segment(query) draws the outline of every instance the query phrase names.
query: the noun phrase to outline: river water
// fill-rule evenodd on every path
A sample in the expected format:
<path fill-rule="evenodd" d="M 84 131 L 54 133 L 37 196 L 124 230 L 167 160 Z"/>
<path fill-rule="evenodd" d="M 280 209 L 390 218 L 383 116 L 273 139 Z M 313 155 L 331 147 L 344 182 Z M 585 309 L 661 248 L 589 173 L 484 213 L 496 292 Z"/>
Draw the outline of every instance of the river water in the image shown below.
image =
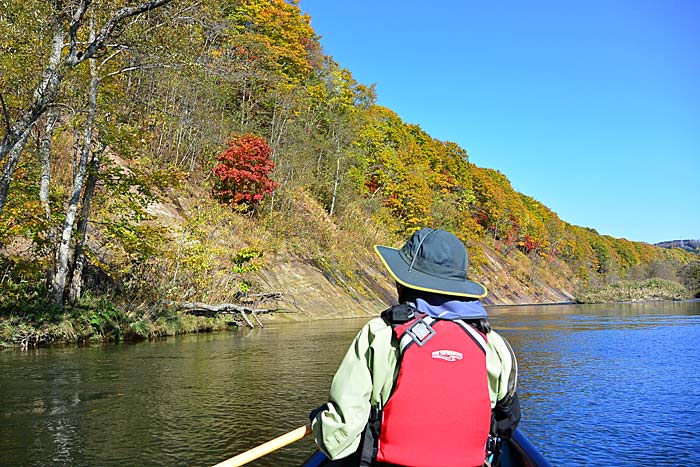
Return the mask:
<path fill-rule="evenodd" d="M 209 466 L 304 424 L 308 411 L 326 400 L 330 380 L 351 339 L 367 319 L 268 325 L 260 329 L 175 337 L 159 341 L 104 346 L 51 348 L 0 352 L 0 466 Z M 620 466 L 692 466 L 700 462 L 700 302 L 628 305 L 490 307 L 493 326 L 509 340 L 518 356 L 520 373 L 519 392 L 523 409 L 521 429 L 555 466 L 615 465 Z M 257 466 L 294 466 L 311 453 L 314 444 L 307 438 L 250 465 Z"/>

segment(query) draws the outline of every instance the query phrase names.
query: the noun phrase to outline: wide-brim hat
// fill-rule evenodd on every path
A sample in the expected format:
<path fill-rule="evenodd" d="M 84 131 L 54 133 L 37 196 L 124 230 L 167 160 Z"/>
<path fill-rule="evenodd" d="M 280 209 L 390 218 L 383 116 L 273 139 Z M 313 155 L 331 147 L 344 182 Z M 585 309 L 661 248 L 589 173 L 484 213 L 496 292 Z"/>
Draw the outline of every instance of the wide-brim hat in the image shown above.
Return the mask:
<path fill-rule="evenodd" d="M 422 291 L 460 297 L 477 298 L 484 298 L 488 293 L 486 287 L 479 283 L 467 279 L 468 255 L 464 244 L 452 233 L 442 230 L 423 228 L 413 234 L 401 249 L 376 245 L 375 249 L 384 265 L 395 280 L 403 286 Z"/>

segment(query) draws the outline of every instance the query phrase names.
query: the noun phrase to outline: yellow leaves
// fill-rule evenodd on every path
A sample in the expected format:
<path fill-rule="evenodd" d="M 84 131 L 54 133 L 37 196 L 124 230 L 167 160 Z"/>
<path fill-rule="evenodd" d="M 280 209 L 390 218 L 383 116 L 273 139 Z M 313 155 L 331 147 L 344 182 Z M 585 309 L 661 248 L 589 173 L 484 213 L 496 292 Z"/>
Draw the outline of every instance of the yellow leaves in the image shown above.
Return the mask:
<path fill-rule="evenodd" d="M 237 25 L 239 32 L 265 45 L 270 54 L 272 61 L 280 68 L 281 72 L 296 82 L 300 82 L 307 77 L 311 69 L 307 49 L 317 44 L 318 39 L 310 25 L 310 18 L 306 15 L 301 15 L 298 5 L 289 3 L 283 0 L 247 0 L 232 12 L 230 16 Z"/>
<path fill-rule="evenodd" d="M 32 194 L 28 193 L 16 193 L 25 187 L 17 186 L 12 198 L 8 200 L 8 203 L 0 216 L 0 243 L 5 243 L 11 240 L 18 240 L 19 237 L 27 237 L 32 240 L 40 242 L 45 238 L 46 221 L 43 208 L 37 199 L 27 200 L 24 196 Z"/>
<path fill-rule="evenodd" d="M 327 97 L 326 86 L 322 83 L 317 83 L 315 84 L 307 85 L 305 89 L 308 96 L 314 101 L 320 102 L 324 101 Z"/>
<path fill-rule="evenodd" d="M 401 223 L 403 232 L 407 232 L 423 226 L 447 226 L 453 230 L 459 226 L 469 224 L 469 228 L 478 229 L 471 220 L 464 221 L 465 216 L 470 219 L 469 206 L 475 199 L 471 189 L 466 152 L 453 143 L 444 143 L 432 138 L 418 126 L 406 124 L 391 110 L 375 105 L 370 111 L 368 122 L 361 130 L 356 142 L 357 149 L 365 152 L 368 171 L 364 183 L 372 196 L 379 192 L 384 198 L 385 205 Z"/>

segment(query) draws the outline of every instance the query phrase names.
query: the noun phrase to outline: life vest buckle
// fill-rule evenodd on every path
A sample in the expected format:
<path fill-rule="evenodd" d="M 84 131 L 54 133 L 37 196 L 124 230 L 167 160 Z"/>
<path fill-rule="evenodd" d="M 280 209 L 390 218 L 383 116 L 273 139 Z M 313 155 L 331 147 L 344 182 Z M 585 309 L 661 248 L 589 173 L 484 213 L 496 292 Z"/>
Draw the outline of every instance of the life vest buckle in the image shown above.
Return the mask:
<path fill-rule="evenodd" d="M 410 337 L 411 335 L 412 340 L 422 347 L 427 341 L 435 335 L 435 330 L 427 322 L 422 319 L 418 319 L 406 332 Z"/>

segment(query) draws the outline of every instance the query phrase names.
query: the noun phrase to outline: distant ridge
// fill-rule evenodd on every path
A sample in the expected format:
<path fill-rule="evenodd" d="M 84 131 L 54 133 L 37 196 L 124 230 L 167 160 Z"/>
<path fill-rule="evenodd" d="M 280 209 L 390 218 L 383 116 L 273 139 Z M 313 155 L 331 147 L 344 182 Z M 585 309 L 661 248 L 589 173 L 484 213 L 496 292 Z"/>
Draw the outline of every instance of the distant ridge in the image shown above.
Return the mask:
<path fill-rule="evenodd" d="M 696 253 L 700 254 L 700 240 L 674 240 L 670 241 L 667 241 L 654 244 L 656 246 L 664 248 L 679 248 L 692 253 Z"/>

